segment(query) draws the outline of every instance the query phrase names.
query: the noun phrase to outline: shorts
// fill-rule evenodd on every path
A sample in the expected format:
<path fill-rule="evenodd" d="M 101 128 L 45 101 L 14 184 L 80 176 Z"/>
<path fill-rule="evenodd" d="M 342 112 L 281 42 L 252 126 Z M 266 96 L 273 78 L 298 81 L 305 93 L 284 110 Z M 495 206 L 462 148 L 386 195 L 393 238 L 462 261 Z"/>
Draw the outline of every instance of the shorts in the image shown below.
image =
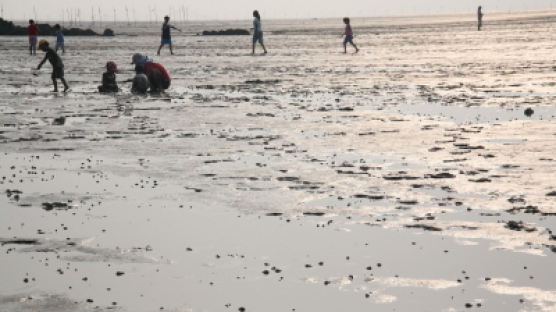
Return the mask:
<path fill-rule="evenodd" d="M 257 41 L 261 43 L 262 45 L 263 41 L 263 32 L 257 32 L 259 33 L 254 33 L 253 36 L 253 43 L 256 43 Z"/>
<path fill-rule="evenodd" d="M 348 42 L 349 43 L 353 45 L 354 44 L 353 41 L 353 35 L 346 35 L 343 43 L 345 46 Z"/>
<path fill-rule="evenodd" d="M 161 39 L 161 43 L 162 45 L 166 44 L 170 44 L 170 45 L 172 44 L 172 40 L 170 39 L 163 39 L 165 38 Z"/>
<path fill-rule="evenodd" d="M 62 42 L 56 42 L 55 49 L 56 50 L 60 49 L 64 49 L 65 47 L 63 40 Z"/>
<path fill-rule="evenodd" d="M 36 46 L 37 44 L 37 36 L 29 36 L 29 45 L 32 46 Z"/>
<path fill-rule="evenodd" d="M 64 68 L 62 67 L 57 67 L 53 68 L 53 73 L 52 71 L 51 77 L 52 79 L 63 78 L 64 78 Z"/>

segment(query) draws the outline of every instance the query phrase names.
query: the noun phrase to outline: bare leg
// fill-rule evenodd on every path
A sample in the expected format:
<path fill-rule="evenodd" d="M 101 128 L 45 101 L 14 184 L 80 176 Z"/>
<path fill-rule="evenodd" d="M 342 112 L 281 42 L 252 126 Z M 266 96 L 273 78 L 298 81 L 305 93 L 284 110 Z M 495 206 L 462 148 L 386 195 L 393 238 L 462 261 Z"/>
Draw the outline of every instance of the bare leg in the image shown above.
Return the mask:
<path fill-rule="evenodd" d="M 160 52 L 164 44 L 161 44 L 158 49 L 157 54 L 158 55 L 160 55 Z"/>
<path fill-rule="evenodd" d="M 253 42 L 252 49 L 252 54 L 256 54 L 255 53 L 256 42 Z"/>
<path fill-rule="evenodd" d="M 356 53 L 360 52 L 359 51 L 359 49 L 352 41 L 351 44 L 356 50 Z"/>
<path fill-rule="evenodd" d="M 344 42 L 343 44 L 344 48 L 344 53 L 347 53 L 347 43 Z"/>
<path fill-rule="evenodd" d="M 63 45 L 62 48 L 62 53 L 65 54 L 65 45 Z"/>
<path fill-rule="evenodd" d="M 260 42 L 260 44 L 262 47 L 265 54 L 267 53 L 266 47 L 265 46 L 263 42 Z"/>
<path fill-rule="evenodd" d="M 174 54 L 173 51 L 172 45 L 170 42 L 169 47 L 171 54 L 172 56 Z"/>
<path fill-rule="evenodd" d="M 69 88 L 69 87 L 65 79 L 66 78 L 60 78 L 64 86 L 64 92 L 66 92 Z"/>
<path fill-rule="evenodd" d="M 53 92 L 58 92 L 57 83 L 56 78 L 52 78 L 52 80 L 54 88 Z"/>

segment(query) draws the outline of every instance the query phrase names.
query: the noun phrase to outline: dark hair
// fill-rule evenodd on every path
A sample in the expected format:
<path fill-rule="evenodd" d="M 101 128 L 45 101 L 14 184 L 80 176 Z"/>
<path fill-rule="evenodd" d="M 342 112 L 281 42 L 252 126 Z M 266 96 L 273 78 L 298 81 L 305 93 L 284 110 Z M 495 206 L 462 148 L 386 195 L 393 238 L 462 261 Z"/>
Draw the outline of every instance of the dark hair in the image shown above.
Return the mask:
<path fill-rule="evenodd" d="M 34 20 L 32 19 L 30 19 L 29 22 L 29 24 L 34 24 Z"/>
<path fill-rule="evenodd" d="M 170 18 L 167 14 L 164 18 L 166 21 L 168 19 L 169 21 Z"/>
<path fill-rule="evenodd" d="M 343 19 L 344 23 L 349 24 L 350 23 L 350 19 L 348 17 L 344 17 Z"/>
<path fill-rule="evenodd" d="M 55 24 L 54 27 L 56 29 L 61 29 L 61 28 L 60 24 Z"/>
<path fill-rule="evenodd" d="M 261 18 L 259 13 L 258 10 L 254 10 L 253 12 L 253 16 L 260 20 Z"/>

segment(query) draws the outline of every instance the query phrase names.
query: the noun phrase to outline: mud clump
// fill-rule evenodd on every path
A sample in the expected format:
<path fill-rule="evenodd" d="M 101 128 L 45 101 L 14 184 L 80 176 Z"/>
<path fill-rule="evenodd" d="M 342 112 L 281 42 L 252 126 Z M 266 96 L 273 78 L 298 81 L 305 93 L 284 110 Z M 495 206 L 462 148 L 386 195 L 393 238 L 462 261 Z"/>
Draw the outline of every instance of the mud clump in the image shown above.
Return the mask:
<path fill-rule="evenodd" d="M 71 208 L 67 203 L 59 202 L 44 202 L 46 203 L 42 203 L 42 208 L 47 211 L 50 211 L 55 209 L 58 210 L 67 210 Z"/>
<path fill-rule="evenodd" d="M 505 226 L 505 228 L 516 231 L 521 231 L 532 232 L 536 231 L 536 228 L 532 227 L 526 227 L 524 223 L 521 221 L 515 221 L 511 220 L 513 221 L 508 221 Z"/>
<path fill-rule="evenodd" d="M 525 108 L 524 114 L 525 116 L 530 117 L 534 114 L 534 110 L 531 108 L 527 108 L 526 110 Z"/>
<path fill-rule="evenodd" d="M 406 228 L 411 228 L 422 229 L 426 231 L 442 231 L 442 229 L 437 227 L 423 224 L 414 224 L 410 225 L 405 225 Z"/>
<path fill-rule="evenodd" d="M 208 31 L 203 31 L 202 34 L 204 36 L 229 36 L 246 35 L 250 35 L 249 31 L 244 29 L 228 29 L 224 30 Z"/>
<path fill-rule="evenodd" d="M 52 122 L 52 125 L 64 125 L 66 121 L 66 117 L 62 116 L 56 118 L 54 118 Z"/>
<path fill-rule="evenodd" d="M 447 172 L 442 172 L 444 173 L 432 174 L 427 174 L 426 173 L 425 178 L 439 179 L 442 179 L 455 178 L 455 175 Z"/>

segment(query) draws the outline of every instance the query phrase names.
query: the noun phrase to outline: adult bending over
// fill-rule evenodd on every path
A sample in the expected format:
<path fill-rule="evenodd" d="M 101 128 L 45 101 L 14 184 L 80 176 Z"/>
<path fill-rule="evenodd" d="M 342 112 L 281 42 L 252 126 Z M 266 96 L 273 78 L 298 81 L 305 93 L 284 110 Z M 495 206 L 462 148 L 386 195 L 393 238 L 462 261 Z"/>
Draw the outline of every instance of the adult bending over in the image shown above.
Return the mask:
<path fill-rule="evenodd" d="M 150 93 L 158 93 L 165 90 L 169 88 L 171 81 L 171 79 L 167 71 L 163 65 L 154 62 L 146 56 L 138 53 L 132 56 L 132 64 L 135 64 L 135 68 L 136 72 L 144 72 L 148 78 L 150 86 Z"/>

